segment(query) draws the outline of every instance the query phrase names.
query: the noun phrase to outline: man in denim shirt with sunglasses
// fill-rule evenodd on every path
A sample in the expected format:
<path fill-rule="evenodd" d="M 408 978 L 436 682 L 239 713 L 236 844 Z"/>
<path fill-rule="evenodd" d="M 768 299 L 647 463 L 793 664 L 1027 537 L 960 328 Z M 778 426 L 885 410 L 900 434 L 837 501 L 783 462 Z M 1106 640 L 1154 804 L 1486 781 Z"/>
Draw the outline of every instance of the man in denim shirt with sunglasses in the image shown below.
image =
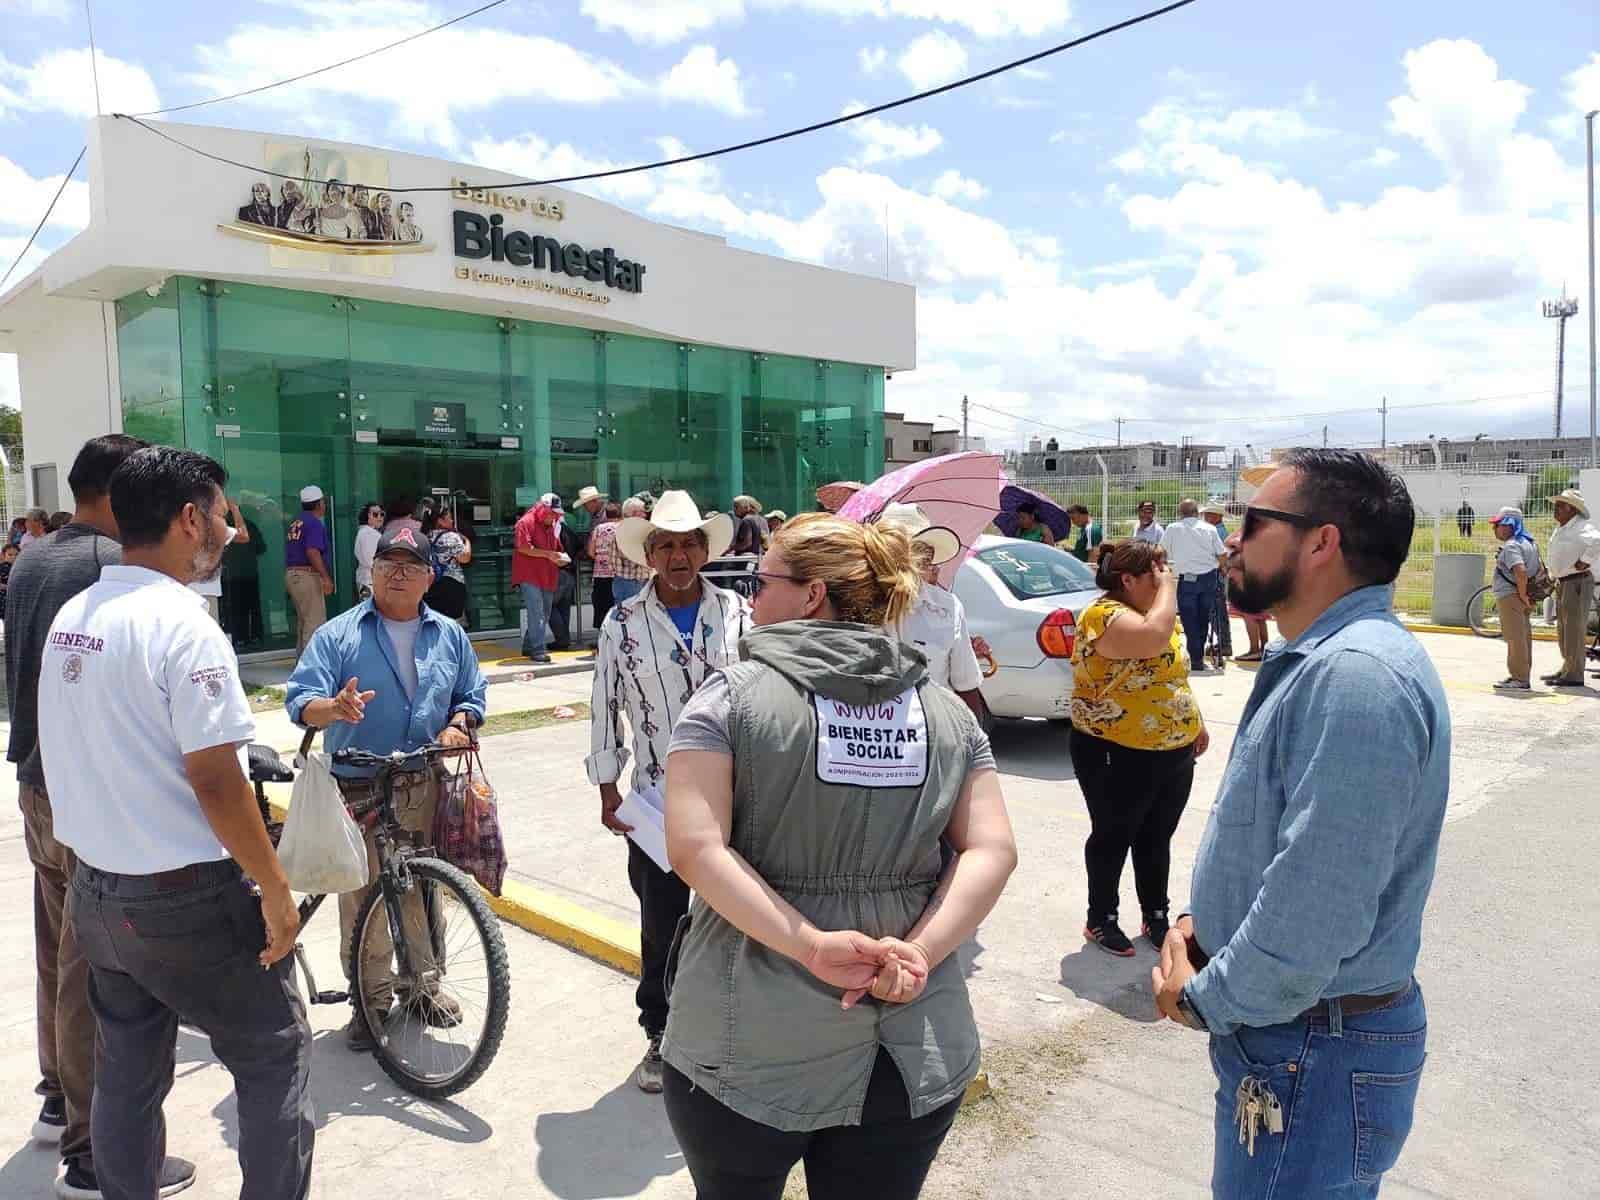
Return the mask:
<path fill-rule="evenodd" d="M 1410 1129 L 1425 1054 L 1426 1014 L 1414 971 L 1448 795 L 1451 721 L 1440 681 L 1424 650 L 1390 613 L 1389 589 L 1409 549 L 1415 514 L 1403 481 L 1372 459 L 1349 451 L 1309 450 L 1294 453 L 1257 493 L 1230 547 L 1229 583 L 1241 609 L 1272 612 L 1286 638 L 1266 651 L 1196 862 L 1191 889 L 1193 912 L 1172 929 L 1152 977 L 1162 1015 L 1211 1035 L 1211 1060 L 1218 1079 L 1212 1195 L 1229 1199 L 1377 1196 L 1383 1173 L 1396 1163 Z"/>

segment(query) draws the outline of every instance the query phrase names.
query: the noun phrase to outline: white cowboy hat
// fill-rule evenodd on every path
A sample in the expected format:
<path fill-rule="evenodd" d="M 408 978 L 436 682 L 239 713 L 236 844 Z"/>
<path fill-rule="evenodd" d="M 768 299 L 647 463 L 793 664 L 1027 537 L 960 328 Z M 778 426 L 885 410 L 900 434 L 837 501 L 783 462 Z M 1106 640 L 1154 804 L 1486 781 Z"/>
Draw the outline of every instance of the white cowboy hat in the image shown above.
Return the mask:
<path fill-rule="evenodd" d="M 1553 502 L 1563 502 L 1575 508 L 1581 517 L 1589 518 L 1590 514 L 1586 501 L 1580 492 L 1573 488 L 1568 488 L 1553 498 Z"/>
<path fill-rule="evenodd" d="M 701 529 L 706 534 L 708 559 L 717 559 L 725 554 L 734 539 L 734 523 L 730 515 L 718 513 L 704 520 L 691 495 L 687 491 L 674 490 L 664 492 L 656 502 L 649 517 L 630 517 L 618 522 L 615 538 L 617 549 L 631 561 L 649 567 L 645 548 L 649 536 L 653 531 L 684 532 Z"/>
<path fill-rule="evenodd" d="M 604 500 L 608 498 L 608 493 L 600 492 L 593 484 L 581 488 L 574 503 L 577 508 L 592 500 Z"/>
<path fill-rule="evenodd" d="M 933 551 L 933 565 L 939 566 L 957 557 L 963 549 L 958 534 L 946 527 L 933 525 L 921 508 L 913 504 L 889 502 L 875 519 L 879 523 L 893 524 L 904 528 L 914 542 L 927 546 Z"/>

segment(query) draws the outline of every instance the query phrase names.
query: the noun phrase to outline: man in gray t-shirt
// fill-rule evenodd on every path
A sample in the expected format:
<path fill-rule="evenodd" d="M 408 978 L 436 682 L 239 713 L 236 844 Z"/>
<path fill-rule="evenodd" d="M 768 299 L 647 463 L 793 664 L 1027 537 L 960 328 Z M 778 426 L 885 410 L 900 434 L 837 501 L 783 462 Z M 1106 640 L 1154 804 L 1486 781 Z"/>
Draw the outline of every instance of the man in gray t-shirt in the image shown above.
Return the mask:
<path fill-rule="evenodd" d="M 69 1182 L 93 1181 L 90 1122 L 96 1023 L 88 1002 L 88 968 L 63 910 L 75 865 L 73 853 L 57 841 L 39 746 L 37 700 L 39 669 L 51 623 L 66 602 L 98 581 L 102 566 L 121 563 L 117 524 L 109 506 L 109 480 L 117 465 L 146 443 L 122 434 L 93 438 L 80 449 L 68 476 L 76 507 L 71 523 L 28 544 L 14 565 L 9 580 L 6 615 L 6 679 L 11 725 L 6 759 L 17 764 L 26 846 L 35 871 L 34 903 L 37 976 L 37 1037 L 43 1107 L 32 1133 L 36 1140 L 58 1144 Z M 162 1176 L 164 1186 L 178 1180 L 187 1164 L 172 1158 Z"/>
<path fill-rule="evenodd" d="M 1521 510 L 1507 506 L 1489 520 L 1500 545 L 1493 570 L 1491 585 L 1507 650 L 1508 676 L 1494 685 L 1497 690 L 1523 692 L 1530 690 L 1532 657 L 1531 600 L 1526 589 L 1542 568 L 1538 546 L 1525 531 Z M 1519 584 L 1518 569 L 1526 573 Z"/>

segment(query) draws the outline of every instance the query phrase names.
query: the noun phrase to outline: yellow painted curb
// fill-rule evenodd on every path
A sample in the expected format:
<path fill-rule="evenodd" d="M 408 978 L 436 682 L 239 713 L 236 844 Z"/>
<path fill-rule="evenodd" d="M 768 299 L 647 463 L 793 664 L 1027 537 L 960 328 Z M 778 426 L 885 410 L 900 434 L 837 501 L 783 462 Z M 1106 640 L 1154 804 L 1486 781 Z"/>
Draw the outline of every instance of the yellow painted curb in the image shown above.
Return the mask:
<path fill-rule="evenodd" d="M 1460 627 L 1429 624 L 1406 624 L 1405 628 L 1414 633 L 1435 633 L 1465 636 L 1477 636 L 1470 627 Z M 1555 642 L 1559 639 L 1554 631 L 1535 630 L 1532 634 L 1533 641 L 1548 642 Z"/>

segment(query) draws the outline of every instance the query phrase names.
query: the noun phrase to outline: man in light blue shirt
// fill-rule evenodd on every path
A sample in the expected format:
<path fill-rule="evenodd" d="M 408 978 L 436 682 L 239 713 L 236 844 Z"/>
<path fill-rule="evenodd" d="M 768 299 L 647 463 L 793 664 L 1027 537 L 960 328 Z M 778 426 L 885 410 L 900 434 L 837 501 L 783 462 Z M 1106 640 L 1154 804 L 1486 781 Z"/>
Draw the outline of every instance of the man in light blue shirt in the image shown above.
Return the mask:
<path fill-rule="evenodd" d="M 1241 609 L 1272 612 L 1285 638 L 1266 651 L 1197 857 L 1191 889 L 1193 912 L 1172 930 L 1152 977 L 1162 1015 L 1210 1034 L 1219 1087 L 1212 1188 L 1217 1198 L 1376 1196 L 1382 1175 L 1395 1164 L 1409 1131 L 1425 1054 L 1426 1014 L 1414 972 L 1448 794 L 1451 730 L 1443 688 L 1427 654 L 1389 612 L 1389 589 L 1409 549 L 1415 512 L 1402 480 L 1373 459 L 1349 451 L 1307 450 L 1292 454 L 1247 506 L 1240 532 L 1230 539 L 1229 584 Z"/>
<path fill-rule="evenodd" d="M 434 578 L 423 535 L 401 524 L 381 537 L 373 564 L 373 596 L 315 631 L 287 685 L 286 709 L 292 720 L 305 728 L 325 730 L 322 744 L 330 754 L 350 747 L 380 754 L 413 750 L 432 742 L 464 748 L 485 717 L 487 684 L 467 634 L 458 623 L 430 610 L 421 600 Z M 374 982 L 366 1000 L 368 1020 L 354 1012 L 346 1033 L 352 1050 L 372 1049 L 371 1028 L 380 1027 L 394 1000 L 389 938 L 382 930 L 369 944 L 366 978 Z M 426 840 L 431 834 L 442 777 L 441 768 L 394 775 L 394 812 L 403 829 Z M 340 896 L 341 961 L 348 973 L 355 919 L 376 878 L 377 856 L 372 829 L 367 832 L 369 886 Z M 419 893 L 414 890 L 403 901 L 412 962 L 418 961 L 429 941 Z M 371 799 L 371 769 L 334 765 L 347 803 Z M 443 996 L 408 998 L 431 1024 L 448 1025 L 460 1017 L 448 1010 L 454 1002 Z"/>

